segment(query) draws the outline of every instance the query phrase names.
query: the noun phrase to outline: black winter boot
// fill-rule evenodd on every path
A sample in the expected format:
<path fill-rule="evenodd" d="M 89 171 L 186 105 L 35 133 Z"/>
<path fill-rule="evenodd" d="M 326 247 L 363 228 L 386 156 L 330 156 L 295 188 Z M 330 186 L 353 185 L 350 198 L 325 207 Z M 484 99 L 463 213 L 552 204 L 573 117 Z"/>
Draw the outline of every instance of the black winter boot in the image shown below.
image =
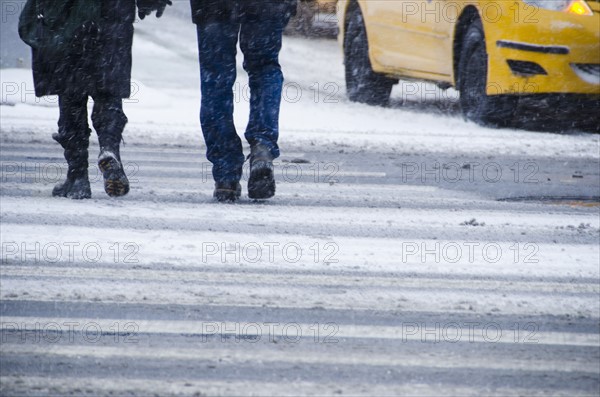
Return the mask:
<path fill-rule="evenodd" d="M 250 161 L 250 174 L 248 182 L 248 196 L 252 199 L 267 199 L 273 197 L 275 193 L 275 186 L 273 163 L 272 164 L 273 158 L 269 149 L 262 145 L 256 145 L 251 147 L 251 153 L 249 157 Z"/>
<path fill-rule="evenodd" d="M 98 95 L 94 99 L 94 106 L 92 114 L 92 119 L 93 125 L 97 133 L 100 146 L 100 152 L 98 160 L 98 166 L 103 175 L 104 181 L 104 187 L 107 194 L 112 197 L 117 197 L 126 195 L 130 189 L 129 182 L 127 178 L 121 161 L 120 152 L 120 143 L 122 139 L 122 133 L 127 122 L 127 118 L 123 112 L 122 107 L 122 99 L 118 97 Z"/>
<path fill-rule="evenodd" d="M 126 195 L 130 189 L 129 182 L 123 167 L 120 156 L 119 143 L 111 144 L 101 148 L 100 154 L 98 160 L 98 166 L 103 175 L 105 192 L 112 197 L 118 197 Z"/>
<path fill-rule="evenodd" d="M 218 182 L 215 184 L 214 197 L 218 202 L 222 202 L 227 203 L 227 202 L 232 203 L 238 200 L 241 196 L 241 186 L 239 182 Z"/>
<path fill-rule="evenodd" d="M 52 136 L 64 149 L 64 156 L 68 164 L 68 168 L 66 180 L 62 183 L 56 185 L 51 194 L 56 197 L 64 197 L 74 199 L 87 199 L 91 198 L 91 191 L 88 173 L 88 156 L 89 136 L 90 132 L 88 128 L 87 134 L 66 137 L 68 136 L 57 133 Z"/>

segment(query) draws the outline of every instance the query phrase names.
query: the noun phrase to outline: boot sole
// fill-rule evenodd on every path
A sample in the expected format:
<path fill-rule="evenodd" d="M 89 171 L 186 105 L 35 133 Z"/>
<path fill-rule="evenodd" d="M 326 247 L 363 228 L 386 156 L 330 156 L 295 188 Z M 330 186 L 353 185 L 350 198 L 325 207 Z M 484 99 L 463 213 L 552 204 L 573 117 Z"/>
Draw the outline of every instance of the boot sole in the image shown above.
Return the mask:
<path fill-rule="evenodd" d="M 105 192 L 111 197 L 120 197 L 129 193 L 129 182 L 120 163 L 114 157 L 108 157 L 103 159 L 99 160 L 98 165 L 103 175 Z"/>
<path fill-rule="evenodd" d="M 259 200 L 272 198 L 275 194 L 276 187 L 274 178 L 273 169 L 269 167 L 262 167 L 252 171 L 249 178 L 248 185 L 248 194 L 249 198 Z"/>
<path fill-rule="evenodd" d="M 63 189 L 64 186 L 60 186 L 60 188 L 56 187 L 53 189 L 52 194 L 53 197 L 61 197 L 76 200 L 91 199 L 92 195 L 90 186 L 88 181 L 86 186 L 85 186 L 83 191 L 79 191 L 73 192 L 74 188 L 73 186 L 67 189 Z"/>
<path fill-rule="evenodd" d="M 84 193 L 75 193 L 77 194 L 69 193 L 65 196 L 70 199 L 76 200 L 91 199 L 91 193 L 86 192 Z"/>

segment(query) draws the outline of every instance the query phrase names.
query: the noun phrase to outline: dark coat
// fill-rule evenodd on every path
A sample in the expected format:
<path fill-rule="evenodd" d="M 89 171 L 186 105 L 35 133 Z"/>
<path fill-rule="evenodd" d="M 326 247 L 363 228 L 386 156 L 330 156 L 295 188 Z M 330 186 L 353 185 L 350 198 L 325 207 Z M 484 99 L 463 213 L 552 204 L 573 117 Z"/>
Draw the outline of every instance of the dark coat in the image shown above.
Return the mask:
<path fill-rule="evenodd" d="M 132 57 L 133 25 L 136 14 L 136 0 L 102 0 L 101 18 L 98 24 L 99 30 L 93 44 L 79 54 L 64 54 L 49 56 L 41 51 L 32 49 L 34 87 L 37 96 L 52 95 L 85 96 L 111 96 L 125 98 L 130 96 Z M 51 5 L 53 0 L 44 2 Z"/>

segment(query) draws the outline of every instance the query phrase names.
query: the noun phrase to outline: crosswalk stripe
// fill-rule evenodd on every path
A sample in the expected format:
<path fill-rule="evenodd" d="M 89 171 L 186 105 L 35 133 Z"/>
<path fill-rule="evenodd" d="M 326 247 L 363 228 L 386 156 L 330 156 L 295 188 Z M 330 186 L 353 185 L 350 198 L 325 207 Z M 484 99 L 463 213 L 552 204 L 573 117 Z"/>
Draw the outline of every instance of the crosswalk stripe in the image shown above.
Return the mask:
<path fill-rule="evenodd" d="M 495 323 L 475 324 L 464 327 L 457 323 L 437 324 L 426 327 L 416 323 L 409 323 L 398 326 L 383 326 L 327 323 L 323 324 L 293 323 L 274 325 L 267 323 L 219 321 L 188 321 L 136 320 L 128 321 L 134 324 L 137 332 L 145 334 L 163 334 L 208 336 L 213 335 L 227 335 L 251 337 L 268 336 L 281 332 L 283 336 L 287 336 L 291 338 L 312 337 L 316 335 L 320 338 L 335 340 L 345 338 L 390 339 L 404 342 L 408 341 L 462 343 L 483 343 L 576 346 L 600 347 L 600 334 L 557 332 L 533 332 L 508 330 Z M 2 316 L 0 329 L 19 332 L 26 331 L 37 331 L 48 332 L 54 329 L 67 329 L 73 332 L 94 332 L 99 329 L 107 332 L 124 321 L 119 319 L 22 317 L 18 316 Z"/>
<path fill-rule="evenodd" d="M 31 390 L 37 390 L 41 393 L 52 391 L 53 394 L 70 394 L 83 392 L 109 394 L 114 393 L 140 395 L 170 395 L 193 396 L 205 395 L 228 396 L 285 396 L 296 397 L 300 395 L 310 395 L 317 396 L 350 394 L 354 396 L 374 396 L 389 397 L 401 395 L 408 395 L 418 397 L 428 397 L 448 394 L 448 385 L 419 382 L 412 382 L 407 384 L 385 385 L 374 383 L 364 383 L 357 385 L 349 385 L 345 383 L 315 382 L 297 381 L 291 382 L 284 380 L 277 382 L 199 380 L 194 378 L 186 379 L 171 379 L 159 380 L 140 378 L 122 378 L 118 381 L 112 382 L 93 377 L 64 377 L 52 378 L 33 376 L 6 376 L 2 378 L 4 386 L 0 383 L 0 392 L 9 385 L 16 395 L 26 394 Z M 517 396 L 546 396 L 550 393 L 557 397 L 590 396 L 585 392 L 574 389 L 558 390 L 547 389 L 542 386 L 535 389 L 500 387 L 486 390 L 485 395 L 502 397 Z M 481 389 L 467 386 L 454 386 L 451 391 L 461 396 L 481 396 Z"/>
<path fill-rule="evenodd" d="M 403 277 L 391 274 L 387 277 L 367 276 L 350 276 L 342 273 L 321 275 L 308 273 L 300 274 L 260 273 L 211 271 L 211 270 L 199 272 L 195 269 L 184 270 L 152 269 L 137 270 L 124 268 L 117 271 L 109 268 L 86 268 L 71 266 L 32 266 L 2 265 L 0 269 L 0 276 L 25 278 L 32 277 L 62 278 L 67 279 L 94 279 L 129 280 L 153 282 L 178 282 L 182 281 L 209 284 L 260 284 L 283 285 L 289 288 L 301 288 L 305 286 L 358 287 L 362 289 L 395 287 L 400 290 L 410 288 L 447 290 L 486 291 L 529 291 L 534 290 L 537 294 L 548 293 L 600 294 L 600 285 L 591 281 L 586 283 L 521 281 L 512 279 L 504 280 L 485 280 L 474 278 L 455 279 L 431 278 L 424 276 Z"/>

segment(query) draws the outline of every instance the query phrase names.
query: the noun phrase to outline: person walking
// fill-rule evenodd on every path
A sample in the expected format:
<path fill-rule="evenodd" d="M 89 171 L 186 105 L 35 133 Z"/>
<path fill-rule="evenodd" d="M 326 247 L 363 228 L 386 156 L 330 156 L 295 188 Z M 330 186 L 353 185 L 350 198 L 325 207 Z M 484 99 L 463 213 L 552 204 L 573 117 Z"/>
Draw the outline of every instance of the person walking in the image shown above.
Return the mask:
<path fill-rule="evenodd" d="M 89 97 L 93 98 L 92 124 L 97 133 L 100 149 L 98 164 L 104 179 L 104 189 L 108 195 L 114 197 L 126 195 L 129 191 L 129 184 L 120 156 L 120 145 L 124 128 L 128 120 L 122 109 L 122 99 L 130 96 L 132 56 L 132 46 L 136 8 L 141 19 L 155 11 L 157 18 L 161 16 L 167 6 L 172 2 L 168 0 L 27 0 L 20 17 L 19 30 L 21 38 L 32 47 L 33 75 L 36 96 L 58 95 L 59 109 L 58 132 L 52 136 L 63 148 L 68 167 L 66 180 L 53 188 L 53 196 L 81 199 L 92 198 L 88 174 L 88 148 L 91 131 L 88 124 L 87 102 Z"/>
<path fill-rule="evenodd" d="M 279 114 L 283 81 L 279 58 L 284 28 L 296 11 L 297 0 L 190 0 L 193 20 L 197 27 L 201 86 L 201 99 L 200 122 L 207 148 L 207 158 L 212 164 L 212 174 L 215 181 L 214 197 L 220 202 L 232 202 L 240 199 L 242 170 L 245 159 L 241 140 L 237 134 L 233 119 L 233 88 L 236 78 L 236 52 L 238 41 L 244 57 L 243 66 L 249 77 L 250 99 L 250 116 L 245 132 L 245 137 L 250 146 L 249 163 L 248 196 L 252 199 L 268 199 L 275 195 L 273 160 L 280 155 L 278 144 L 279 126 Z"/>

